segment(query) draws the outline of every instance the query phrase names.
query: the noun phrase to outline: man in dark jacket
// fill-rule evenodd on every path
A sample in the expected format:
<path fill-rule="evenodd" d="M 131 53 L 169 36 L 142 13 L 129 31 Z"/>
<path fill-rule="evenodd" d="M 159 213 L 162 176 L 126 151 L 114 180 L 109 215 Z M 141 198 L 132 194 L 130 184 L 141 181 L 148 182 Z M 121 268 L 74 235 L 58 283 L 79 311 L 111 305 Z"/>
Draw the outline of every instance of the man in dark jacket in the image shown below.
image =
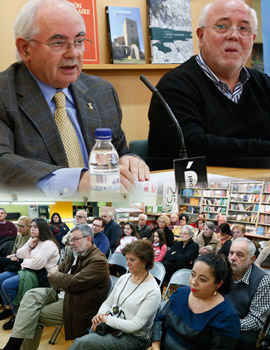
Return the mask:
<path fill-rule="evenodd" d="M 39 288 L 33 289 L 27 292 L 21 302 L 20 306 L 13 329 L 12 335 L 5 348 L 14 350 L 19 349 L 30 350 L 34 350 L 38 348 L 44 326 L 60 325 L 64 324 L 66 341 L 87 334 L 87 329 L 91 327 L 91 321 L 93 317 L 97 312 L 101 304 L 105 299 L 108 293 L 110 277 L 107 261 L 105 256 L 93 243 L 94 239 L 91 228 L 87 225 L 77 225 L 71 231 L 71 243 L 73 250 L 73 254 L 69 256 L 57 267 L 49 272 L 48 277 L 53 288 Z"/>
<path fill-rule="evenodd" d="M 113 253 L 116 248 L 116 243 L 119 237 L 122 232 L 120 225 L 112 219 L 112 212 L 108 209 L 102 209 L 101 213 L 101 217 L 106 221 L 106 223 L 104 231 L 105 234 L 108 238 L 110 242 L 110 248 Z"/>

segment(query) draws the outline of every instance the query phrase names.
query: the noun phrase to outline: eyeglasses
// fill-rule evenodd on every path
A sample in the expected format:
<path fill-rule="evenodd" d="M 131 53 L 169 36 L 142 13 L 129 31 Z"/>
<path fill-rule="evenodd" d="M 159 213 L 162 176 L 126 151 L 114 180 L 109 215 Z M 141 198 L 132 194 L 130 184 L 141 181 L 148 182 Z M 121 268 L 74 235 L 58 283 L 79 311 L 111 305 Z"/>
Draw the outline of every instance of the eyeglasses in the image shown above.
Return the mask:
<path fill-rule="evenodd" d="M 71 45 L 75 45 L 73 46 L 78 50 L 82 52 L 89 50 L 92 42 L 90 39 L 86 39 L 85 38 L 81 39 L 77 39 L 72 42 L 71 42 L 64 40 L 56 40 L 49 44 L 33 39 L 28 40 L 31 41 L 48 46 L 54 54 L 55 53 L 60 53 L 58 54 L 64 53 L 70 49 Z"/>
<path fill-rule="evenodd" d="M 207 27 L 212 28 L 220 35 L 230 35 L 232 34 L 234 29 L 236 29 L 240 37 L 248 37 L 252 35 L 257 31 L 252 28 L 253 27 L 240 25 L 238 26 L 232 26 L 228 24 L 226 25 L 220 24 L 222 25 L 206 26 L 202 26 L 202 28 L 206 28 Z"/>
<path fill-rule="evenodd" d="M 75 215 L 76 220 L 77 219 L 81 219 L 86 217 L 83 216 Z"/>
<path fill-rule="evenodd" d="M 70 242 L 75 242 L 83 238 L 89 237 L 87 236 L 81 236 L 83 237 L 76 238 L 72 238 L 71 237 Z"/>
<path fill-rule="evenodd" d="M 99 228 L 103 227 L 100 225 L 98 225 L 93 223 L 92 226 Z"/>

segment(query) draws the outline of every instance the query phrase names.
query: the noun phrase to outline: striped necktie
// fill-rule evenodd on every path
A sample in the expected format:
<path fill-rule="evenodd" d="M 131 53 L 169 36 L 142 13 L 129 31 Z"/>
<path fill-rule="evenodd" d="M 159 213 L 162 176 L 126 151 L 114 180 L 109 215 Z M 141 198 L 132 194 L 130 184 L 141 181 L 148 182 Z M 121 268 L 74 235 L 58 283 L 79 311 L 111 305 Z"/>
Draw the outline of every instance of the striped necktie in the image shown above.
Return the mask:
<path fill-rule="evenodd" d="M 78 139 L 76 132 L 73 125 L 68 116 L 66 110 L 66 98 L 63 92 L 60 91 L 55 93 L 54 100 L 56 105 L 55 116 L 55 121 L 57 125 L 64 147 L 68 162 L 70 168 L 79 168 L 84 167 L 84 162 L 82 156 Z"/>

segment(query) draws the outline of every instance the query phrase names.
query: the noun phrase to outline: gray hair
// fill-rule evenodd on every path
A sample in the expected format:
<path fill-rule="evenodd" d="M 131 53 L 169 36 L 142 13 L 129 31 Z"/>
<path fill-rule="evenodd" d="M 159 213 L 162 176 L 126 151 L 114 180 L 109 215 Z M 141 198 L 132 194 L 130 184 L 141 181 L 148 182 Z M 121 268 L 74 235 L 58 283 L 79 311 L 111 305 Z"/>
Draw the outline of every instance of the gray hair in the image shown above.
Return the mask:
<path fill-rule="evenodd" d="M 204 224 L 204 226 L 206 226 L 212 231 L 214 231 L 215 227 L 214 223 L 210 221 L 206 221 Z"/>
<path fill-rule="evenodd" d="M 143 217 L 146 221 L 147 219 L 147 215 L 142 213 L 140 214 L 139 214 L 138 218 L 141 217 Z"/>
<path fill-rule="evenodd" d="M 194 236 L 194 232 L 195 234 L 194 228 L 190 225 L 186 225 L 182 227 L 182 232 L 184 229 L 187 230 L 191 238 L 195 237 Z"/>
<path fill-rule="evenodd" d="M 94 235 L 92 231 L 91 227 L 85 224 L 80 224 L 82 225 L 77 225 L 73 227 L 70 231 L 71 233 L 78 230 L 82 232 L 83 236 L 87 237 L 88 236 L 92 237 L 91 238 L 92 243 L 94 243 Z"/>
<path fill-rule="evenodd" d="M 101 216 L 103 211 L 104 212 L 107 213 L 111 218 L 113 215 L 113 209 L 103 208 L 101 210 Z"/>
<path fill-rule="evenodd" d="M 85 30 L 85 24 L 83 19 L 79 13 L 74 5 L 67 0 L 29 0 L 22 8 L 15 20 L 13 29 L 14 33 L 15 41 L 19 37 L 21 37 L 28 40 L 32 38 L 40 32 L 40 28 L 36 25 L 35 21 L 37 12 L 39 7 L 45 3 L 50 3 L 50 2 L 55 4 L 56 1 L 67 4 L 69 6 L 80 16 L 82 23 L 84 32 Z M 16 55 L 18 61 L 22 61 L 17 50 Z"/>
<path fill-rule="evenodd" d="M 256 248 L 253 242 L 245 237 L 240 237 L 233 240 L 233 244 L 235 242 L 243 241 L 247 243 L 248 245 L 248 253 L 249 257 L 253 256 L 255 254 Z"/>
<path fill-rule="evenodd" d="M 198 22 L 198 26 L 201 27 L 205 26 L 206 24 L 207 16 L 210 9 L 214 4 L 216 1 L 220 1 L 218 0 L 216 0 L 206 5 L 203 9 L 200 15 Z M 251 12 L 251 15 L 254 21 L 255 27 L 254 29 L 257 30 L 258 24 L 257 14 L 255 9 L 251 8 L 245 1 L 241 0 Z"/>

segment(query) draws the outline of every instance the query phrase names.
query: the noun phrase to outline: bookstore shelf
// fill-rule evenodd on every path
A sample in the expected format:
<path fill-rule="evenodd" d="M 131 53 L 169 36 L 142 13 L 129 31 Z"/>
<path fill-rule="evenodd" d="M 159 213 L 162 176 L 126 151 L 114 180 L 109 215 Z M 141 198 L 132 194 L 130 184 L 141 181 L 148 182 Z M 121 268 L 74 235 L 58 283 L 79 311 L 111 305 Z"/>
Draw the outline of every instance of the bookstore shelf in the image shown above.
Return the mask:
<path fill-rule="evenodd" d="M 167 70 L 172 69 L 178 66 L 180 64 L 93 64 L 89 65 L 90 64 L 82 66 L 84 71 L 103 70 L 160 70 L 165 69 Z"/>

